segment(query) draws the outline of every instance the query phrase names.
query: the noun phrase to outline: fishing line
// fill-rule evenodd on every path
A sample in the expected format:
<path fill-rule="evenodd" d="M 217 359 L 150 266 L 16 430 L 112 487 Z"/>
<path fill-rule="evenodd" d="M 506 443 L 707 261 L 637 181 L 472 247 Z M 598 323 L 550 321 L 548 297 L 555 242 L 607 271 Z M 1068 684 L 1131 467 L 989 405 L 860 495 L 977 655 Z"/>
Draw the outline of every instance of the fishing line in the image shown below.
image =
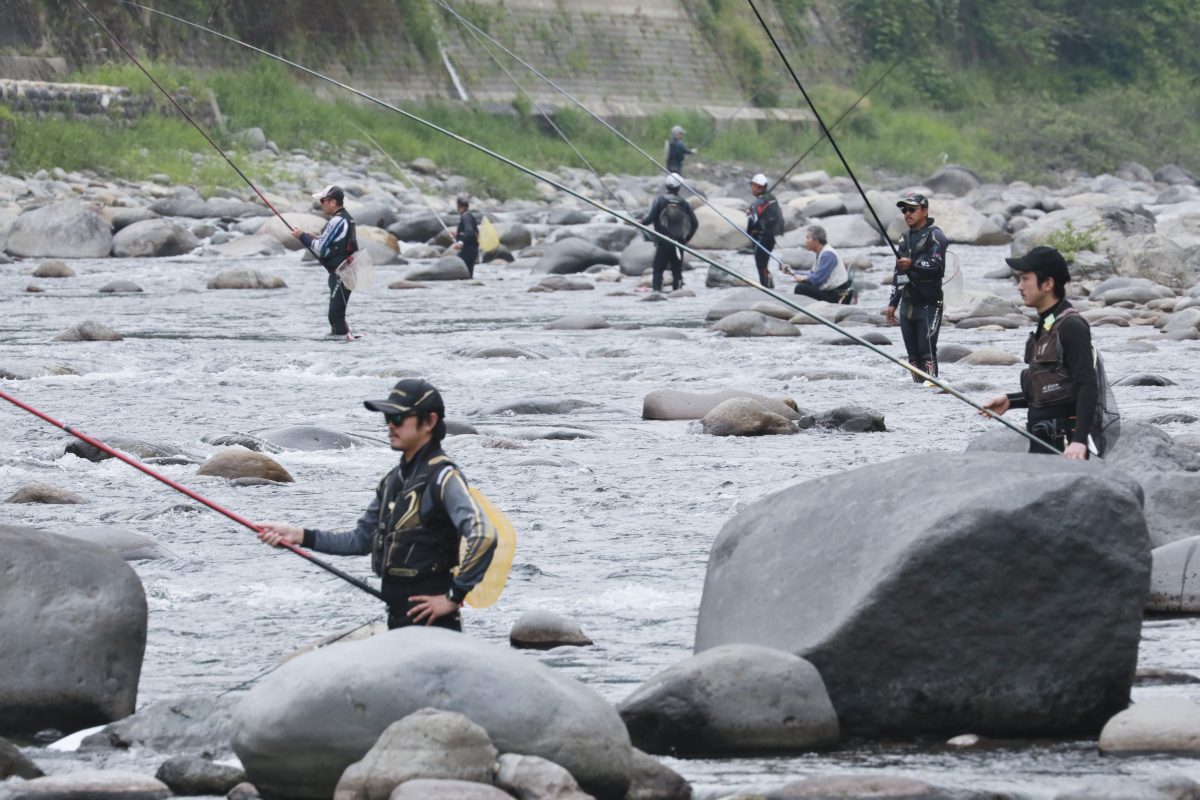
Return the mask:
<path fill-rule="evenodd" d="M 634 227 L 655 239 L 672 245 L 710 266 L 764 293 L 822 325 L 827 327 L 936 386 L 945 392 L 971 406 L 984 416 L 991 418 L 1040 446 L 1060 452 L 1009 420 L 983 407 L 946 382 L 885 351 L 854 333 L 800 305 L 789 296 L 781 295 L 685 244 L 680 243 L 634 219 L 486 147 L 363 91 L 271 52 L 180 17 L 142 5 L 134 0 L 120 0 L 120 2 L 157 14 L 203 31 L 272 59 L 345 90 L 422 126 L 435 131 L 511 167 L 532 178 L 580 200 Z"/>
<path fill-rule="evenodd" d="M 50 416 L 0 390 L 0 398 L 125 463 L 179 492 L 257 533 L 263 530 L 260 526 L 194 491 L 151 469 L 144 464 L 80 430 L 59 421 Z M 282 541 L 280 546 L 375 597 L 384 601 L 382 593 L 361 580 L 318 558 L 302 548 Z"/>
<path fill-rule="evenodd" d="M 412 179 L 408 177 L 404 169 L 382 146 L 379 142 L 375 139 L 362 127 L 355 125 L 355 129 L 372 143 L 399 173 L 404 182 L 417 193 L 419 197 L 426 206 L 435 216 L 445 232 L 450 235 L 450 230 L 445 220 L 439 212 L 428 200 L 425 195 Z"/>
<path fill-rule="evenodd" d="M 440 6 L 451 14 L 464 26 L 486 39 L 530 71 L 593 119 L 601 124 L 657 167 L 664 174 L 671 174 L 667 168 L 611 124 L 594 113 L 581 102 L 551 79 L 489 34 L 481 29 L 450 6 L 443 0 L 433 0 Z M 791 270 L 788 264 L 765 247 L 746 231 L 744 227 L 730 219 L 705 197 L 690 186 L 684 178 L 684 186 L 717 216 L 778 264 L 786 271 Z M 133 0 L 122 0 L 129 3 Z"/>

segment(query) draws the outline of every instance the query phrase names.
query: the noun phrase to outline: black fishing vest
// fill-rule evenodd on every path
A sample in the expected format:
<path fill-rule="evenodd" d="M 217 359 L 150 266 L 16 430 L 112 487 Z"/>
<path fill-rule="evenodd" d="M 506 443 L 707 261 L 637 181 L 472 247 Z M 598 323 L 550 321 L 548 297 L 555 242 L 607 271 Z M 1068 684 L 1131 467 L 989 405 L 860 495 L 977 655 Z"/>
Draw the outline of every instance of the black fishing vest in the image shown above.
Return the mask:
<path fill-rule="evenodd" d="M 753 199 L 750 204 L 748 232 L 758 237 L 770 236 L 775 237 L 783 233 L 777 229 L 782 218 L 781 212 L 778 208 L 776 198 L 769 192 Z M 771 204 L 776 204 L 775 214 L 770 213 L 770 209 Z"/>
<path fill-rule="evenodd" d="M 455 465 L 438 447 L 433 446 L 414 467 L 406 482 L 402 479 L 400 466 L 395 467 L 381 482 L 379 520 L 372 541 L 372 570 L 384 580 L 413 581 L 439 574 L 448 574 L 458 563 L 460 534 L 436 496 L 435 479 L 447 468 L 454 469 Z"/>
<path fill-rule="evenodd" d="M 331 244 L 328 253 L 319 261 L 329 273 L 333 273 L 347 257 L 358 250 L 356 234 L 356 224 L 347 211 L 343 208 L 334 215 L 345 220 L 348 227 L 347 234 L 339 240 Z"/>
<path fill-rule="evenodd" d="M 1039 408 L 1073 402 L 1078 394 L 1078 386 L 1065 365 L 1059 333 L 1059 327 L 1066 318 L 1079 315 L 1075 308 L 1067 308 L 1056 316 L 1050 328 L 1039 335 L 1036 328 L 1027 339 L 1024 359 L 1028 366 L 1022 376 L 1022 388 L 1030 405 Z"/>
<path fill-rule="evenodd" d="M 927 276 L 911 268 L 905 272 L 909 279 L 909 283 L 901 289 L 902 295 L 912 302 L 918 304 L 936 303 L 942 300 L 942 282 L 944 275 L 944 267 L 938 274 Z M 919 257 L 929 251 L 935 243 L 933 234 L 936 229 L 930 217 L 927 225 L 918 231 L 907 231 L 901 239 L 898 249 L 900 257 L 910 258 L 915 262 Z"/>

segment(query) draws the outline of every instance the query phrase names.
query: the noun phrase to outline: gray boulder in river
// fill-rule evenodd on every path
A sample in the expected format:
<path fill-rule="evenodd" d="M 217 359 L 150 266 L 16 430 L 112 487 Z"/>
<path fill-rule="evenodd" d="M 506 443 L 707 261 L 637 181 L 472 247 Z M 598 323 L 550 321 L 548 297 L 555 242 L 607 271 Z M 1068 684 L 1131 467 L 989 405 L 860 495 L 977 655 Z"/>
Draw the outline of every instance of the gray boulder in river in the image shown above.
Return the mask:
<path fill-rule="evenodd" d="M 0 609 L 0 677 L 0 735 L 31 734 L 47 728 L 75 730 L 123 718 L 134 711 L 147 631 L 147 603 L 141 583 L 132 568 L 118 556 L 98 546 L 60 536 L 0 525 Z"/>
<path fill-rule="evenodd" d="M 728 643 L 762 644 L 795 653 L 813 663 L 824 678 L 844 733 L 874 736 L 973 732 L 1002 738 L 1096 733 L 1110 716 L 1128 705 L 1150 572 L 1150 554 L 1139 486 L 1126 475 L 1091 464 L 1033 455 L 937 453 L 912 456 L 810 481 L 760 500 L 725 524 L 712 547 L 697 624 L 696 653 Z"/>
<path fill-rule="evenodd" d="M 189 230 L 173 220 L 159 218 L 136 222 L 122 229 L 114 235 L 112 246 L 112 255 L 118 257 L 164 257 L 182 255 L 190 252 L 199 246 L 199 241 Z"/>
<path fill-rule="evenodd" d="M 5 244 L 6 251 L 11 255 L 23 257 L 97 258 L 107 257 L 111 251 L 113 238 L 109 224 L 95 209 L 78 201 L 71 200 L 55 203 L 22 213 L 13 223 Z"/>
<path fill-rule="evenodd" d="M 549 246 L 533 268 L 534 273 L 563 274 L 579 273 L 596 264 L 616 265 L 620 262 L 618 255 L 579 238 L 567 238 Z"/>
<path fill-rule="evenodd" d="M 485 730 L 499 751 L 541 756 L 568 769 L 584 789 L 599 798 L 623 799 L 630 781 L 633 751 L 624 725 L 614 708 L 596 692 L 568 676 L 521 655 L 455 632 L 436 628 L 410 627 L 320 650 L 290 660 L 251 689 L 236 709 L 233 746 L 250 780 L 266 794 L 296 798 L 329 798 L 346 767 L 362 758 L 389 725 L 422 708 L 431 706 L 464 715 Z"/>
<path fill-rule="evenodd" d="M 812 664 L 792 654 L 756 645 L 725 645 L 702 652 L 650 678 L 617 707 L 636 746 L 648 753 L 702 755 L 793 752 L 837 745 L 839 738 L 838 720 L 820 675 Z"/>

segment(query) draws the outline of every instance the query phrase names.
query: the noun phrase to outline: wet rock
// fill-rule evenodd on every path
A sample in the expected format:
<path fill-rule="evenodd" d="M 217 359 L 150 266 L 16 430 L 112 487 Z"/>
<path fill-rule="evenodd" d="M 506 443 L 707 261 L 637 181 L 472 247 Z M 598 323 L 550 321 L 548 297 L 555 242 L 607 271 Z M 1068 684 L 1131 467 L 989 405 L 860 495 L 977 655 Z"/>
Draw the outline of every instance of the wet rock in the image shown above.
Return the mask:
<path fill-rule="evenodd" d="M 969 353 L 960 359 L 959 363 L 975 366 L 1008 366 L 1013 364 L 1020 363 L 1020 359 L 1004 351 L 992 348 L 980 348 Z"/>
<path fill-rule="evenodd" d="M 277 447 L 287 450 L 312 451 L 342 449 L 348 449 L 355 446 L 366 446 L 377 444 L 363 437 L 346 434 L 317 426 L 302 425 L 273 429 L 258 434 L 261 439 Z"/>
<path fill-rule="evenodd" d="M 471 277 L 469 270 L 460 257 L 456 255 L 448 255 L 440 258 L 432 264 L 415 268 L 405 275 L 405 280 L 410 282 L 429 281 L 444 281 L 467 280 Z"/>
<path fill-rule="evenodd" d="M 705 433 L 718 436 L 752 436 L 797 433 L 797 428 L 789 419 L 770 410 L 755 400 L 744 398 L 732 398 L 719 404 L 701 419 L 701 427 Z"/>
<path fill-rule="evenodd" d="M 516 797 L 528 800 L 593 800 L 592 796 L 583 792 L 569 772 L 560 766 L 540 757 L 507 753 L 500 756 L 495 778 L 496 785 Z"/>
<path fill-rule="evenodd" d="M 103 730 L 85 737 L 80 749 L 129 748 L 144 748 L 158 752 L 193 754 L 225 755 L 231 752 L 232 722 L 232 709 L 236 706 L 237 698 L 233 696 L 211 697 L 194 695 L 163 699 L 143 707 L 134 714 L 107 725 Z"/>
<path fill-rule="evenodd" d="M 549 330 L 593 330 L 610 328 L 612 326 L 603 318 L 595 315 L 577 314 L 556 319 L 545 326 Z"/>
<path fill-rule="evenodd" d="M 822 226 L 826 228 L 829 243 L 840 249 L 856 247 L 869 247 L 882 244 L 883 240 L 873 221 L 869 222 L 861 215 L 856 213 L 846 215 L 825 217 L 822 221 Z"/>
<path fill-rule="evenodd" d="M 567 441 L 598 438 L 594 432 L 578 429 L 528 429 L 512 432 L 516 438 L 528 440 Z"/>
<path fill-rule="evenodd" d="M 560 646 L 589 646 L 594 643 L 582 630 L 577 623 L 551 612 L 539 609 L 532 609 L 522 614 L 510 629 L 509 639 L 512 646 L 517 648 L 548 649 Z"/>
<path fill-rule="evenodd" d="M 962 320 L 955 324 L 957 328 L 966 330 L 973 329 L 998 330 L 1003 329 L 1014 329 L 1026 324 L 1027 320 L 1023 316 L 1014 315 L 1006 317 L 981 317 Z"/>
<path fill-rule="evenodd" d="M 687 341 L 689 337 L 682 330 L 670 328 L 658 328 L 639 331 L 637 335 L 641 338 L 671 341 Z"/>
<path fill-rule="evenodd" d="M 198 247 L 200 242 L 189 230 L 173 220 L 167 219 L 150 219 L 134 223 L 122 229 L 113 237 L 112 248 L 112 255 L 116 257 L 128 258 L 177 256 L 189 253 Z"/>
<path fill-rule="evenodd" d="M 790 783 L 766 793 L 763 800 L 826 800 L 830 798 L 885 800 L 948 800 L 954 793 L 913 778 L 872 773 L 861 775 L 840 775 L 808 778 Z"/>
<path fill-rule="evenodd" d="M 36 765 L 22 754 L 19 749 L 5 739 L 0 738 L 0 782 L 10 777 L 15 776 L 27 780 L 43 776 L 44 774 Z"/>
<path fill-rule="evenodd" d="M 1194 512 L 1200 505 L 1200 472 L 1155 471 L 1135 473 L 1145 495 L 1145 513 L 1152 546 L 1158 547 L 1180 539 L 1185 539 L 1200 534 L 1200 527 L 1197 523 Z M 1105 459 L 1107 464 L 1115 453 L 1119 455 L 1120 439 L 1110 457 Z"/>
<path fill-rule="evenodd" d="M 859 338 L 869 343 L 881 346 L 889 346 L 894 343 L 885 335 L 879 332 L 866 332 L 858 334 Z M 859 342 L 847 336 L 841 336 L 824 341 L 825 344 L 835 346 L 860 346 Z"/>
<path fill-rule="evenodd" d="M 465 781 L 422 778 L 408 781 L 397 787 L 387 800 L 429 800 L 433 798 L 440 800 L 511 800 L 512 796 L 504 791 L 488 784 Z"/>
<path fill-rule="evenodd" d="M 447 435 L 478 435 L 479 431 L 474 426 L 464 422 L 453 420 L 445 420 Z"/>
<path fill-rule="evenodd" d="M 247 781 L 239 784 L 231 789 L 227 795 L 225 800 L 261 800 L 261 796 L 255 786 Z"/>
<path fill-rule="evenodd" d="M 1200 614 L 1200 535 L 1194 535 L 1188 538 L 1178 540 L 1156 547 L 1152 552 L 1153 559 L 1150 592 L 1146 606 L 1147 611 L 1176 614 Z"/>
<path fill-rule="evenodd" d="M 760 303 L 769 303 L 780 311 L 771 316 L 787 313 L 787 317 L 780 316 L 781 319 L 786 319 L 796 313 L 794 309 L 780 302 L 772 300 L 764 300 L 765 295 L 758 289 L 747 288 L 736 292 L 729 293 L 725 296 L 706 313 L 706 321 L 716 321 L 740 311 L 757 310 L 761 312 L 764 307 Z M 793 301 L 808 307 L 813 301 L 809 298 L 796 296 Z"/>
<path fill-rule="evenodd" d="M 240 768 L 217 764 L 208 759 L 191 756 L 174 756 L 162 764 L 157 771 L 155 777 L 166 785 L 175 795 L 186 796 L 209 795 L 224 795 L 244 781 L 245 774 Z"/>
<path fill-rule="evenodd" d="M 955 363 L 961 360 L 971 353 L 972 349 L 963 345 L 951 343 L 939 344 L 938 351 L 938 357 L 939 363 L 944 364 Z"/>
<path fill-rule="evenodd" d="M 208 281 L 207 288 L 211 290 L 260 289 L 275 289 L 288 288 L 282 277 L 269 275 L 257 270 L 240 268 L 223 271 Z"/>
<path fill-rule="evenodd" d="M 247 258 L 259 256 L 277 256 L 284 255 L 289 248 L 280 239 L 268 234 L 256 234 L 214 243 L 205 249 L 204 253 L 218 256 L 227 259 Z M 257 288 L 255 287 L 229 287 L 233 288 Z M 306 259 L 312 259 L 311 255 L 306 255 Z"/>
<path fill-rule="evenodd" d="M 710 330 L 722 333 L 729 337 L 800 336 L 800 330 L 790 322 L 766 315 L 758 311 L 738 311 L 720 319 L 710 327 Z"/>
<path fill-rule="evenodd" d="M 1176 164 L 1168 164 L 1159 168 L 1154 174 L 1154 179 L 1159 182 L 1174 186 L 1177 185 L 1195 185 L 1196 181 L 1193 175 L 1186 169 Z"/>
<path fill-rule="evenodd" d="M 66 527 L 54 532 L 59 535 L 88 542 L 114 553 L 127 562 L 159 560 L 172 557 L 170 553 L 152 540 L 139 534 L 121 528 L 106 526 Z"/>
<path fill-rule="evenodd" d="M 560 275 L 549 275 L 541 280 L 533 287 L 529 291 L 537 290 L 550 292 L 561 291 L 595 290 L 594 284 L 584 279 L 575 279 Z"/>
<path fill-rule="evenodd" d="M 583 409 L 601 408 L 600 404 L 585 400 L 572 398 L 567 398 L 559 400 L 537 400 L 533 399 L 508 402 L 478 410 L 474 413 L 488 415 L 533 415 L 537 414 L 548 415 L 567 414 Z"/>
<path fill-rule="evenodd" d="M 66 258 L 103 258 L 109 255 L 112 243 L 112 233 L 109 225 L 95 209 L 78 201 L 71 200 L 55 203 L 22 213 L 13 223 L 5 243 L 5 251 L 12 255 L 29 258 L 43 257 Z"/>
<path fill-rule="evenodd" d="M 467 358 L 507 358 L 537 360 L 545 359 L 546 357 L 530 350 L 514 346 L 485 346 L 459 351 L 458 354 Z"/>
<path fill-rule="evenodd" d="M 128 716 L 134 709 L 147 631 L 147 604 L 141 584 L 133 569 L 118 556 L 88 542 L 0 525 L 0 607 L 5 610 L 0 616 L 0 676 L 0 735 L 31 734 L 49 727 L 65 730 L 77 730 Z"/>
<path fill-rule="evenodd" d="M 74 342 L 89 341 L 121 341 L 123 336 L 102 323 L 92 320 L 86 320 L 75 325 L 53 338 L 57 341 Z"/>
<path fill-rule="evenodd" d="M 217 435 L 212 434 L 202 437 L 203 442 L 220 447 L 242 447 L 251 451 L 271 453 L 280 453 L 283 448 L 256 436 L 240 433 Z"/>
<path fill-rule="evenodd" d="M 428 708 L 422 708 L 389 725 L 363 757 L 346 768 L 337 784 L 335 795 L 339 800 L 374 800 L 387 797 L 396 786 L 414 779 L 455 780 L 491 784 L 493 764 L 499 755 L 484 729 L 461 714 Z"/>
<path fill-rule="evenodd" d="M 106 284 L 99 289 L 99 293 L 109 294 L 130 293 L 140 293 L 144 291 L 138 284 L 128 280 L 120 279 Z"/>
<path fill-rule="evenodd" d="M 630 242 L 621 252 L 619 258 L 620 273 L 628 276 L 639 277 L 652 270 L 654 256 L 657 248 L 654 243 L 641 238 L 637 238 Z M 714 269 L 710 267 L 710 272 Z"/>
<path fill-rule="evenodd" d="M 585 790 L 604 798 L 623 797 L 629 781 L 632 757 L 627 731 L 614 709 L 590 688 L 523 655 L 438 628 L 409 627 L 366 640 L 326 648 L 288 662 L 251 689 L 238 707 L 234 747 L 250 778 L 263 792 L 294 797 L 328 797 L 345 767 L 361 758 L 390 723 L 428 705 L 434 696 L 441 710 L 468 714 L 486 732 L 499 751 L 541 756 L 568 769 Z M 318 739 L 306 735 L 317 728 L 323 732 Z"/>
<path fill-rule="evenodd" d="M 957 197 L 964 197 L 972 191 L 982 186 L 982 179 L 971 169 L 958 165 L 946 165 L 939 169 L 923 183 L 934 193 L 953 195 Z"/>
<path fill-rule="evenodd" d="M 173 463 L 186 463 L 199 461 L 198 459 L 179 448 L 121 435 L 108 436 L 104 441 L 110 447 L 144 461 L 155 462 L 171 461 Z M 73 439 L 64 447 L 64 453 L 97 463 L 114 457 L 107 452 L 83 440 Z"/>
<path fill-rule="evenodd" d="M 694 210 L 699 226 L 688 244 L 692 248 L 698 250 L 736 250 L 748 245 L 749 241 L 743 230 L 746 205 L 739 203 L 739 207 L 722 206 L 710 207 L 702 205 L 696 206 Z M 734 225 L 729 224 L 731 219 L 736 221 Z M 741 225 L 737 224 L 736 220 L 741 220 Z"/>
<path fill-rule="evenodd" d="M 401 279 L 388 284 L 389 289 L 401 290 L 424 289 L 430 288 L 429 286 L 423 283 Z"/>
<path fill-rule="evenodd" d="M 1150 754 L 1169 754 L 1188 757 L 1200 757 L 1200 707 L 1184 695 L 1148 697 L 1138 701 L 1128 709 L 1114 716 L 1104 727 L 1100 735 L 1099 749 L 1104 754 L 1127 756 Z"/>
<path fill-rule="evenodd" d="M 248 478 L 259 478 L 279 482 L 294 482 L 294 478 L 280 464 L 264 454 L 252 451 L 237 449 L 229 449 L 214 454 L 197 470 L 197 475 L 221 477 L 227 479 Z"/>
<path fill-rule="evenodd" d="M 170 789 L 157 779 L 134 772 L 118 770 L 85 770 L 37 778 L 15 785 L 9 794 L 5 796 L 6 800 L 57 800 L 83 798 L 90 800 L 164 800 L 171 795 Z"/>
<path fill-rule="evenodd" d="M 945 233 L 950 242 L 980 246 L 990 246 L 1007 244 L 1012 240 L 1012 236 L 1003 230 L 990 219 L 964 200 L 936 200 L 932 215 L 936 217 L 936 223 Z"/>
<path fill-rule="evenodd" d="M 634 240 L 640 238 L 640 231 L 630 225 L 607 223 L 587 223 L 587 224 L 564 227 L 552 234 L 551 244 L 574 238 L 580 239 L 608 252 L 621 252 Z"/>
<path fill-rule="evenodd" d="M 61 260 L 53 259 L 42 262 L 32 273 L 33 277 L 40 278 L 69 278 L 77 276 L 75 271 Z"/>
<path fill-rule="evenodd" d="M 159 218 L 156 213 L 145 207 L 128 207 L 122 208 L 105 209 L 111 229 L 114 234 L 135 223 Z"/>
<path fill-rule="evenodd" d="M 1129 700 L 1150 565 L 1139 486 L 1124 474 L 1058 459 L 1020 455 L 939 453 L 911 456 L 810 481 L 758 501 L 726 523 L 713 545 L 697 624 L 696 652 L 731 643 L 762 644 L 791 652 L 813 663 L 823 676 L 844 733 L 872 736 L 958 733 L 964 730 L 995 737 L 1036 736 L 1095 731 Z M 952 487 L 932 506 L 910 487 L 914 473 L 932 485 Z M 869 490 L 877 512 L 868 519 L 848 510 Z M 1018 554 L 1038 551 L 1035 561 Z"/>
<path fill-rule="evenodd" d="M 1186 672 L 1154 667 L 1138 667 L 1135 677 L 1135 686 L 1162 686 L 1200 683 L 1200 678 Z"/>
<path fill-rule="evenodd" d="M 43 483 L 32 483 L 22 487 L 3 501 L 7 503 L 46 504 L 84 504 L 89 502 L 78 494 Z"/>
<path fill-rule="evenodd" d="M 1122 386 L 1150 386 L 1159 387 L 1176 385 L 1175 381 L 1160 375 L 1149 373 L 1137 373 L 1139 374 L 1130 375 L 1117 381 L 1115 385 Z"/>
<path fill-rule="evenodd" d="M 425 242 L 433 238 L 443 231 L 442 221 L 432 211 L 419 211 L 397 215 L 396 221 L 386 226 L 386 230 L 399 240 L 407 242 Z"/>
<path fill-rule="evenodd" d="M 570 274 L 582 272 L 595 264 L 614 265 L 619 264 L 619 256 L 582 239 L 570 238 L 550 245 L 534 266 L 533 273 Z"/>
<path fill-rule="evenodd" d="M 28 293 L 43 293 L 46 291 L 44 289 L 38 286 L 33 284 L 26 285 L 25 292 Z"/>
<path fill-rule="evenodd" d="M 1174 298 L 1176 294 L 1167 287 L 1148 281 L 1140 281 L 1135 284 L 1122 287 L 1113 288 L 1103 292 L 1099 298 L 1092 298 L 1101 300 L 1107 305 L 1113 305 L 1124 302 L 1130 302 L 1141 305 L 1157 299 Z"/>
<path fill-rule="evenodd" d="M 874 432 L 886 432 L 884 415 L 856 406 L 843 406 L 819 414 L 807 415 L 800 420 L 798 424 L 801 429 L 808 429 L 814 427 L 819 427 L 853 433 Z"/>
<path fill-rule="evenodd" d="M 551 209 L 546 218 L 546 224 L 553 226 L 561 226 L 580 225 L 590 223 L 592 219 L 592 214 L 573 208 L 558 208 Z"/>
<path fill-rule="evenodd" d="M 795 752 L 836 745 L 840 738 L 837 717 L 816 667 L 794 655 L 762 646 L 732 644 L 709 649 L 675 665 L 648 680 L 617 707 L 635 745 L 651 754 L 728 756 L 733 754 Z"/>
<path fill-rule="evenodd" d="M 625 800 L 692 800 L 692 787 L 682 776 L 656 759 L 634 747 L 633 754 L 633 770 L 630 787 Z"/>
<path fill-rule="evenodd" d="M 965 311 L 957 315 L 957 320 L 987 317 L 1001 317 L 1020 312 L 1018 305 L 1014 301 L 991 294 L 983 294 L 972 301 Z"/>
<path fill-rule="evenodd" d="M 774 413 L 789 419 L 795 420 L 801 417 L 794 400 L 790 398 L 770 398 L 750 392 L 738 390 L 727 390 L 704 394 L 698 394 L 666 389 L 658 389 L 650 392 L 643 399 L 642 419 L 651 420 L 686 420 L 701 419 L 724 401 L 734 398 L 743 398 L 753 400 Z"/>

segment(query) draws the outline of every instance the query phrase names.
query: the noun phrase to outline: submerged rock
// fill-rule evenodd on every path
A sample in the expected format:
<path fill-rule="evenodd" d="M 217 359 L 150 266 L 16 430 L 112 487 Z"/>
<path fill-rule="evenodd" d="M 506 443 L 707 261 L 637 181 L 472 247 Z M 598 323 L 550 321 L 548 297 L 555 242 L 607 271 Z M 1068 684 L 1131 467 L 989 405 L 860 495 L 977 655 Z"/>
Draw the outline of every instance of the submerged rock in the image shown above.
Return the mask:
<path fill-rule="evenodd" d="M 770 410 L 756 401 L 748 398 L 733 398 L 722 402 L 701 419 L 701 425 L 704 432 L 715 436 L 752 436 L 778 434 L 793 434 L 797 432 L 795 424 L 787 418 Z"/>
<path fill-rule="evenodd" d="M 145 706 L 133 714 L 110 724 L 100 731 L 84 738 L 81 749 L 115 748 L 126 749 L 137 747 L 155 751 L 193 754 L 204 752 L 214 755 L 224 755 L 231 752 L 232 712 L 238 698 L 229 695 L 218 697 L 192 695 L 163 699 Z"/>
<path fill-rule="evenodd" d="M 582 630 L 576 622 L 542 609 L 532 609 L 523 613 L 513 625 L 509 634 L 510 645 L 517 648 L 548 649 L 561 646 L 589 646 L 594 643 Z"/>
<path fill-rule="evenodd" d="M 268 275 L 258 270 L 246 269 L 224 270 L 208 281 L 207 288 L 211 290 L 262 289 L 276 289 L 287 288 L 287 285 L 281 277 Z"/>
<path fill-rule="evenodd" d="M 72 492 L 42 483 L 33 483 L 22 487 L 4 500 L 5 503 L 48 504 L 83 504 L 88 502 L 85 498 Z"/>
<path fill-rule="evenodd" d="M 77 276 L 75 271 L 61 260 L 53 259 L 42 262 L 33 272 L 32 276 L 38 278 L 69 278 Z"/>
<path fill-rule="evenodd" d="M 73 342 L 92 341 L 121 341 L 123 336 L 102 323 L 92 320 L 86 320 L 68 329 L 54 338 L 55 341 Z"/>
<path fill-rule="evenodd" d="M 294 482 L 294 479 L 282 465 L 262 453 L 238 449 L 230 449 L 213 454 L 197 471 L 197 475 L 214 476 L 228 479 L 249 478 L 259 478 L 277 482 Z"/>

